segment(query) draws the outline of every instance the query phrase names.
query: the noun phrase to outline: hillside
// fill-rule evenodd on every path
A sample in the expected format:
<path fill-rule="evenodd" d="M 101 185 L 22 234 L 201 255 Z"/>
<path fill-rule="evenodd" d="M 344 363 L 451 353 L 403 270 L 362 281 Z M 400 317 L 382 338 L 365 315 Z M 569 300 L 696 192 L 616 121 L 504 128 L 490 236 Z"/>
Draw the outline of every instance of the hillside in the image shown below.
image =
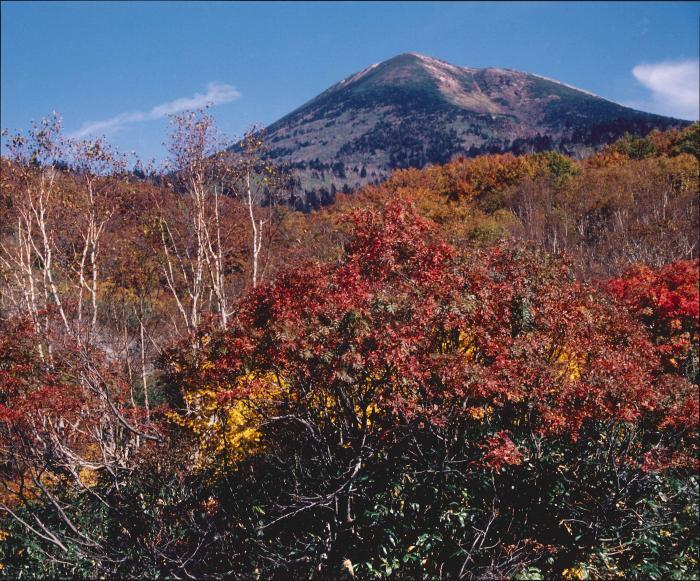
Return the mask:
<path fill-rule="evenodd" d="M 498 68 L 477 69 L 456 66 L 437 59 L 414 53 L 405 53 L 351 75 L 268 127 L 265 132 L 271 159 L 294 170 L 299 180 L 294 202 L 301 207 L 311 208 L 331 202 L 336 192 L 381 180 L 394 169 L 444 163 L 455 157 L 507 151 L 518 154 L 552 149 L 579 158 L 627 133 L 644 135 L 654 128 L 665 129 L 688 125 L 685 121 L 633 110 L 571 86 L 533 74 Z"/>
<path fill-rule="evenodd" d="M 366 186 L 318 212 L 301 213 L 282 205 L 256 205 L 246 191 L 262 192 L 268 169 L 245 158 L 232 172 L 227 159 L 207 155 L 217 141 L 210 116 L 184 115 L 171 138 L 172 151 L 189 153 L 180 175 L 137 176 L 102 144 L 76 149 L 50 120 L 8 138 L 14 147 L 0 163 L 0 368 L 0 568 L 3 578 L 37 578 L 342 579 L 341 566 L 361 579 L 690 579 L 697 568 L 699 315 L 697 250 L 699 125 L 622 140 L 579 161 L 554 152 L 486 155 L 423 168 L 397 170 L 380 184 Z M 221 177 L 236 195 L 222 195 Z"/>

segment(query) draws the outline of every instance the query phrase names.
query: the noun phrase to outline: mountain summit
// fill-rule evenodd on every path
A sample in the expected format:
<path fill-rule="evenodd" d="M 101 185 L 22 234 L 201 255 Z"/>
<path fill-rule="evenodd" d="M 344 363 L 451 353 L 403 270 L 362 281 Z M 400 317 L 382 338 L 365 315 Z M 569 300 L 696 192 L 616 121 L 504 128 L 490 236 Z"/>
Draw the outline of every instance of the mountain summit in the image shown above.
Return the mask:
<path fill-rule="evenodd" d="M 581 89 L 540 76 L 507 69 L 462 67 L 416 53 L 404 53 L 347 77 L 267 128 L 265 132 L 271 158 L 294 169 L 300 180 L 299 202 L 308 208 L 331 202 L 335 191 L 379 180 L 395 168 L 422 167 L 431 163 L 443 163 L 456 156 L 509 151 L 519 153 L 552 149 L 576 156 L 590 152 L 622 136 L 625 132 L 644 134 L 655 128 L 683 127 L 688 122 L 629 109 Z"/>

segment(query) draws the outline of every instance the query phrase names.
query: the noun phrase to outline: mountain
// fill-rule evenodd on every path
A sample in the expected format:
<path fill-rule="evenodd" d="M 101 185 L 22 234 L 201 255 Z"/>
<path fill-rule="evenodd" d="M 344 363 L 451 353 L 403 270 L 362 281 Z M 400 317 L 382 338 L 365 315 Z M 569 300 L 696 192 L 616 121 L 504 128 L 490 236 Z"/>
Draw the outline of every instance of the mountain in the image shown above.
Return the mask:
<path fill-rule="evenodd" d="M 368 182 L 379 181 L 394 169 L 446 162 L 456 156 L 509 151 L 519 153 L 552 149 L 575 156 L 584 155 L 620 137 L 625 133 L 644 134 L 655 128 L 684 127 L 688 122 L 638 111 L 617 104 L 593 94 L 541 76 L 505 69 L 459 67 L 437 59 L 414 53 L 405 53 L 365 69 L 341 81 L 265 129 L 265 138 L 271 159 L 292 169 L 299 179 L 294 203 L 307 209 L 331 202 L 336 191 L 350 189 Z"/>

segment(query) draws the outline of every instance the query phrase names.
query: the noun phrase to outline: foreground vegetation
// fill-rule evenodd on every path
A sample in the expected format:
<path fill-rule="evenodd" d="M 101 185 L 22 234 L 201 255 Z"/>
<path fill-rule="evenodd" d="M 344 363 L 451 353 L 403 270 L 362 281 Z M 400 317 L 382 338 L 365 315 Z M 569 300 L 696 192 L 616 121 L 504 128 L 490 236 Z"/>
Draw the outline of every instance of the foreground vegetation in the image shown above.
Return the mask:
<path fill-rule="evenodd" d="M 314 215 L 295 213 L 280 203 L 286 182 L 265 163 L 260 141 L 248 134 L 234 154 L 218 155 L 225 148 L 206 115 L 176 118 L 168 172 L 133 169 L 101 143 L 66 143 L 53 120 L 9 141 L 10 153 L 2 159 L 2 220 L 0 224 L 0 429 L 1 468 L 0 573 L 12 577 L 93 577 L 100 576 L 288 578 L 686 578 L 698 575 L 698 463 L 698 128 L 626 138 L 581 162 L 553 153 L 485 156 L 420 170 L 402 170 Z"/>

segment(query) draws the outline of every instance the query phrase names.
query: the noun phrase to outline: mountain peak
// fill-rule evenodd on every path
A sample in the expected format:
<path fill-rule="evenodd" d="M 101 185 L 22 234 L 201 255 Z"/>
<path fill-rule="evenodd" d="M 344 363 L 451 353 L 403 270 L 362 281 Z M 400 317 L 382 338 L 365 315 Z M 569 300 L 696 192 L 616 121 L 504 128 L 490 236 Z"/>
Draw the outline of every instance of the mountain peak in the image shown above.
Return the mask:
<path fill-rule="evenodd" d="M 423 64 L 444 65 L 455 68 L 461 68 L 463 67 L 458 67 L 440 59 L 431 56 L 416 52 L 404 52 L 382 62 L 381 64 L 397 62 L 406 64 L 409 63 Z"/>
<path fill-rule="evenodd" d="M 536 75 L 503 68 L 473 68 L 457 66 L 433 57 L 414 52 L 406 52 L 372 65 L 347 77 L 267 128 L 266 137 L 271 148 L 270 157 L 294 168 L 301 179 L 306 192 L 323 192 L 319 202 L 327 201 L 334 191 L 381 179 L 394 168 L 421 167 L 430 163 L 443 163 L 455 156 L 508 151 L 519 153 L 552 149 L 571 155 L 583 155 L 603 146 L 625 133 L 644 134 L 655 128 L 685 127 L 685 122 L 627 108 L 561 82 Z"/>
<path fill-rule="evenodd" d="M 433 71 L 442 69 L 450 71 L 454 74 L 465 71 L 474 71 L 478 69 L 457 66 L 444 61 L 430 56 L 415 52 L 405 52 L 374 65 L 388 71 L 396 68 L 409 67 L 420 67 L 420 68 Z"/>
<path fill-rule="evenodd" d="M 497 112 L 497 108 L 487 105 L 483 98 L 470 99 L 464 96 L 465 86 L 470 84 L 471 77 L 478 69 L 459 67 L 432 57 L 413 52 L 407 52 L 370 66 L 344 79 L 322 94 L 321 97 L 327 97 L 333 94 L 352 94 L 380 100 L 388 93 L 392 93 L 395 98 L 398 94 L 405 101 L 418 100 L 433 104 L 445 101 L 462 106 L 473 107 L 478 111 L 492 113 Z"/>

